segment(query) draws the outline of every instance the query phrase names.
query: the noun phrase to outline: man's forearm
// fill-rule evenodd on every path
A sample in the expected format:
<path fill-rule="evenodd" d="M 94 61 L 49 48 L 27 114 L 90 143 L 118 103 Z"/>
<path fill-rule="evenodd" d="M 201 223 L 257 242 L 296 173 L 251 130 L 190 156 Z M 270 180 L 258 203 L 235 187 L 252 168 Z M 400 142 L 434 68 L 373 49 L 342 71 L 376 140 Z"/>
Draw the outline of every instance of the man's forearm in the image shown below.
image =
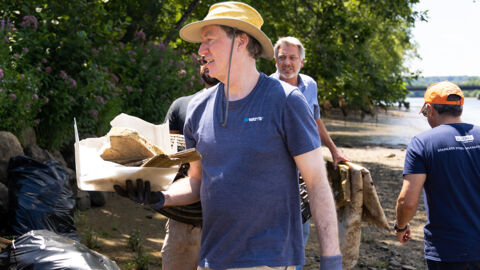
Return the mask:
<path fill-rule="evenodd" d="M 190 177 L 180 179 L 175 182 L 171 185 L 169 189 L 164 192 L 165 198 L 165 206 L 184 205 L 194 203 L 200 200 L 200 180 Z"/>
<path fill-rule="evenodd" d="M 424 184 L 426 179 L 426 174 L 405 174 L 401 190 L 397 200 L 396 209 L 396 215 L 397 227 L 401 228 L 405 227 L 409 221 L 413 218 L 417 210 L 419 202 L 419 198 Z"/>
<path fill-rule="evenodd" d="M 337 150 L 336 146 L 331 138 L 328 133 L 325 126 L 324 125 L 322 120 L 321 119 L 317 119 L 316 121 L 319 134 L 322 144 L 323 145 L 325 145 L 330 151 L 332 153 Z"/>
<path fill-rule="evenodd" d="M 323 169 L 324 173 L 314 180 L 309 183 L 307 181 L 307 187 L 310 203 L 312 215 L 316 226 L 319 243 L 321 244 L 322 256 L 331 256 L 340 254 L 336 209 L 333 197 L 327 178 L 325 169 Z M 321 166 L 325 167 L 323 164 Z"/>
<path fill-rule="evenodd" d="M 399 228 L 404 228 L 413 217 L 414 217 L 417 210 L 418 203 L 416 204 L 406 204 L 404 198 L 399 198 L 397 202 L 396 209 L 396 223 Z"/>

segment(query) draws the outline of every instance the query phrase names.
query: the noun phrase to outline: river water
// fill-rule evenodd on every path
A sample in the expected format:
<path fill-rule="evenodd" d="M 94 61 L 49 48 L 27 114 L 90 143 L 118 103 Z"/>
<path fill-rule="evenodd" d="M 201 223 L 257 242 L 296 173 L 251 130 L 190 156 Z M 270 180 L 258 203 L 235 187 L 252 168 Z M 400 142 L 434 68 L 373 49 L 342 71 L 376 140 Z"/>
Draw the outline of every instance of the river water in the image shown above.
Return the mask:
<path fill-rule="evenodd" d="M 327 115 L 322 118 L 333 141 L 339 146 L 384 146 L 396 148 L 405 148 L 408 144 L 413 136 L 431 128 L 424 116 L 418 113 L 424 102 L 423 98 L 407 98 L 406 101 L 410 103 L 410 109 L 405 109 L 404 107 L 391 109 L 386 111 L 380 109 L 375 117 L 367 116 L 362 119 L 359 115 L 349 115 L 348 120 L 331 115 Z M 466 98 L 463 109 L 462 120 L 464 122 L 480 125 L 480 100 L 473 98 Z"/>

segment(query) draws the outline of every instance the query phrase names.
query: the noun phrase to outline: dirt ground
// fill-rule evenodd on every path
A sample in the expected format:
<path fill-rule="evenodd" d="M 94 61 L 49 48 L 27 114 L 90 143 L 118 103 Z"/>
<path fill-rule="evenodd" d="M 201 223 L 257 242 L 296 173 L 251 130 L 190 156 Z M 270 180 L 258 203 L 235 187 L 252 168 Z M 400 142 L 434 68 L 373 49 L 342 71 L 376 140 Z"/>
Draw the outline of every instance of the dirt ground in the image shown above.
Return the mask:
<path fill-rule="evenodd" d="M 123 269 L 135 269 L 136 263 L 148 263 L 150 269 L 161 269 L 161 248 L 165 234 L 164 226 L 166 221 L 165 217 L 147 208 L 136 205 L 130 201 L 111 193 L 105 206 L 77 213 L 76 217 L 77 227 L 83 243 L 113 260 Z M 422 199 L 417 215 L 411 223 L 413 238 L 406 246 L 398 243 L 392 231 L 381 230 L 367 224 L 362 224 L 362 234 L 358 264 L 352 269 L 426 269 L 423 257 L 423 226 L 426 218 Z M 395 217 L 395 203 L 402 184 L 402 172 L 405 150 L 382 147 L 370 147 L 366 146 L 359 148 L 341 148 L 352 162 L 359 164 L 370 170 L 381 203 L 390 225 L 392 225 Z M 319 269 L 319 255 L 315 229 L 313 223 L 309 241 L 306 250 L 306 264 L 304 269 Z M 131 246 L 140 246 L 144 252 L 140 256 Z M 324 152 L 326 159 L 330 158 L 328 151 L 325 147 Z"/>

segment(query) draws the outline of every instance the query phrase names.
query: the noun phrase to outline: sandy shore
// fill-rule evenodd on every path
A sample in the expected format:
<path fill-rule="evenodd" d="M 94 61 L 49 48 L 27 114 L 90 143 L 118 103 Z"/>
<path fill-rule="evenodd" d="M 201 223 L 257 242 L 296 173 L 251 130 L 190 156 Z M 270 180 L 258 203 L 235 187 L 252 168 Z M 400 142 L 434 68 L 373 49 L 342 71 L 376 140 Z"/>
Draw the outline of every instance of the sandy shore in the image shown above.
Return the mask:
<path fill-rule="evenodd" d="M 167 218 L 146 208 L 138 206 L 126 199 L 111 194 L 105 206 L 88 210 L 79 214 L 77 220 L 77 227 L 85 244 L 93 236 L 97 237 L 95 250 L 116 261 L 122 269 L 133 269 L 133 263 L 136 253 L 129 247 L 128 240 L 131 236 L 139 235 L 144 239 L 142 245 L 149 258 L 150 269 L 161 269 L 161 256 L 160 252 L 165 233 L 164 225 Z M 399 244 L 391 231 L 380 230 L 367 224 L 363 224 L 360 256 L 357 266 L 353 269 L 402 269 L 425 269 L 423 254 L 423 225 L 425 221 L 425 214 L 422 203 L 415 219 L 411 223 L 413 230 L 413 239 L 406 247 Z M 402 172 L 405 150 L 400 148 L 362 146 L 357 148 L 353 147 L 345 147 L 341 149 L 352 161 L 369 169 L 375 184 L 379 198 L 389 222 L 392 226 L 395 215 L 395 203 L 402 184 Z M 307 247 L 306 257 L 307 263 L 304 269 L 319 269 L 319 255 L 315 229 L 312 224 L 312 232 Z M 330 159 L 330 153 L 325 147 L 324 152 L 325 158 Z"/>

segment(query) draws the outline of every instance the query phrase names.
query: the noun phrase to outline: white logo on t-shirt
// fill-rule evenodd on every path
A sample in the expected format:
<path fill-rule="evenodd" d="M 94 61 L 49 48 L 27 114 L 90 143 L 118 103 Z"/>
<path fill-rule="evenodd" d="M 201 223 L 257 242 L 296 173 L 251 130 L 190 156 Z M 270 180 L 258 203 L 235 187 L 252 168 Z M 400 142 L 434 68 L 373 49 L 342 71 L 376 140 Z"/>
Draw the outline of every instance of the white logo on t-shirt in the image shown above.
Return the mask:
<path fill-rule="evenodd" d="M 245 117 L 244 122 L 253 122 L 262 121 L 263 119 L 263 117 L 259 116 L 260 117 L 256 117 L 246 118 Z"/>
<path fill-rule="evenodd" d="M 455 136 L 455 140 L 458 142 L 465 142 L 463 143 L 473 142 L 474 138 L 473 135 L 467 135 L 465 136 Z"/>

